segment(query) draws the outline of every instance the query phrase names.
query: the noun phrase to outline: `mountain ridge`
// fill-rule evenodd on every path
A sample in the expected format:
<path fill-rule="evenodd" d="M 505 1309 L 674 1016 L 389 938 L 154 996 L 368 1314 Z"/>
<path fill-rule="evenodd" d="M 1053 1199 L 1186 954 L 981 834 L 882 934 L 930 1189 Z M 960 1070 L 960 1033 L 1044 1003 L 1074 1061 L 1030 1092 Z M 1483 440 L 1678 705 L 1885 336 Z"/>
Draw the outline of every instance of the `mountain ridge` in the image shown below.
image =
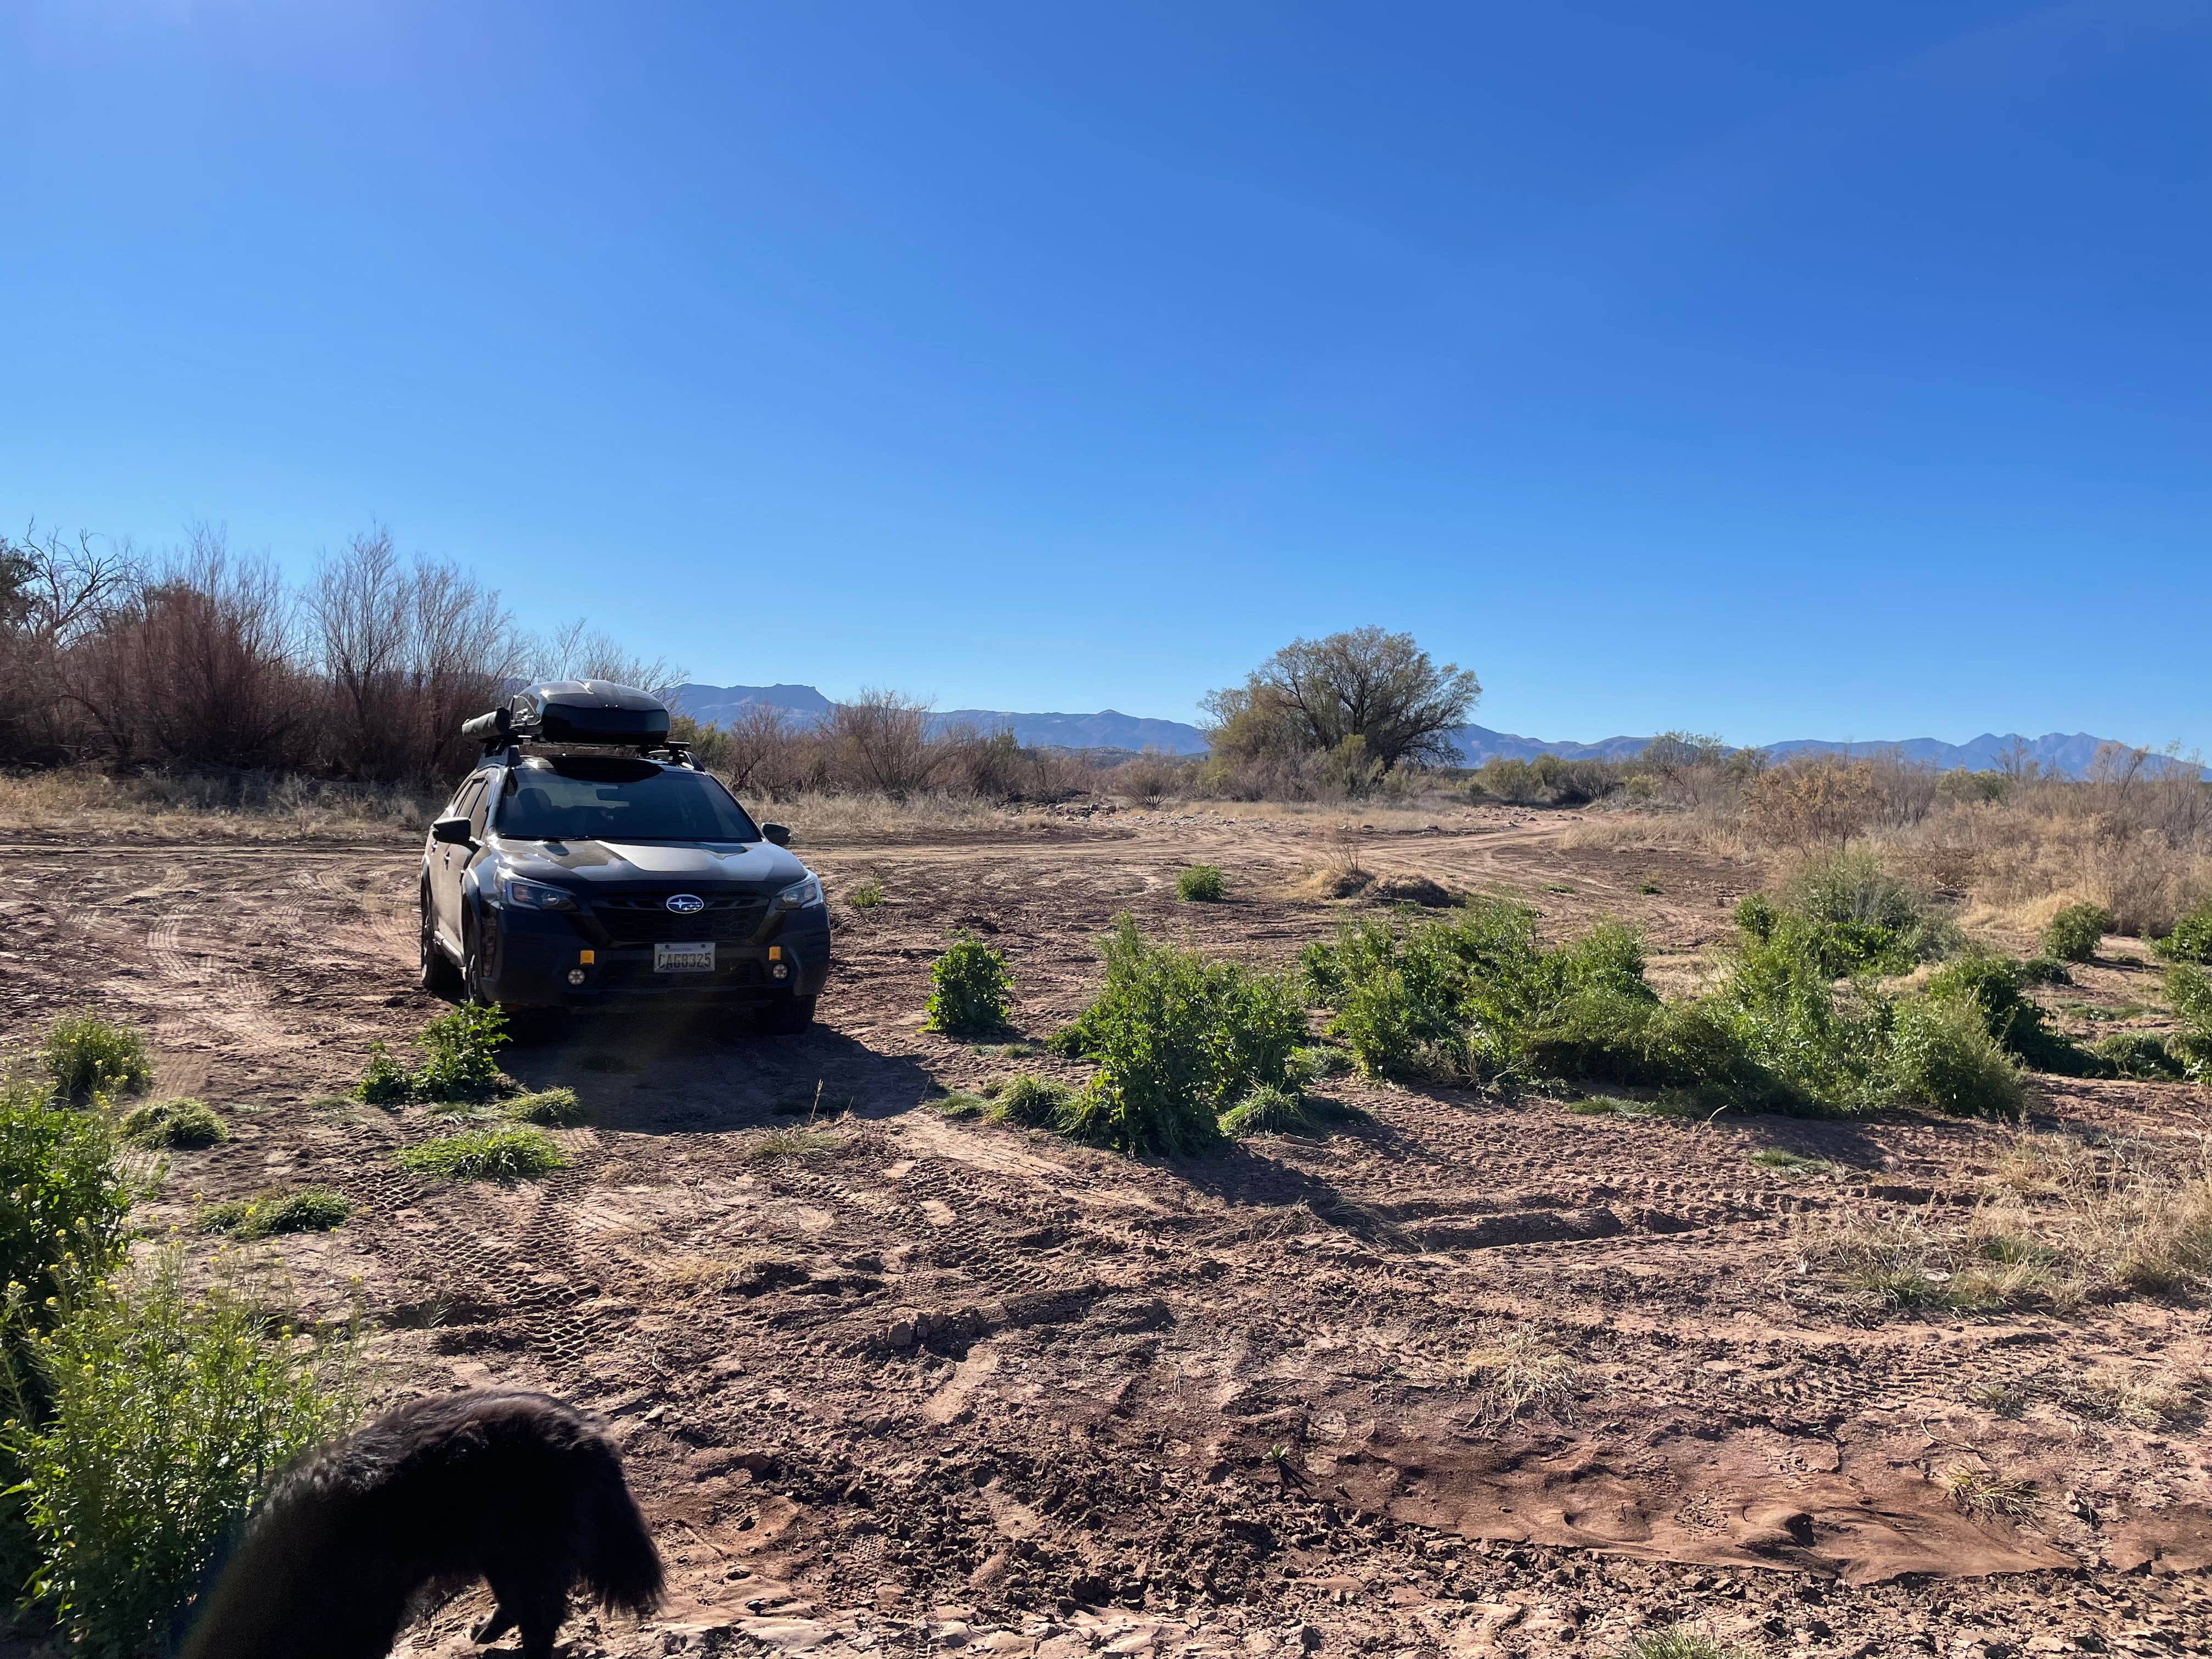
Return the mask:
<path fill-rule="evenodd" d="M 1126 714 L 1109 709 L 1087 714 L 957 709 L 929 715 L 931 731 L 1010 731 L 1023 744 L 1081 750 L 1160 750 L 1175 755 L 1202 755 L 1209 747 L 1200 729 L 1186 722 Z M 1832 753 L 1861 757 L 1894 751 L 1908 761 L 1942 769 L 1996 770 L 2001 753 L 2016 744 L 2045 771 L 2074 779 L 2083 777 L 2103 739 L 2087 733 L 2047 733 L 2037 738 L 1985 732 L 1960 744 L 1926 737 L 1890 741 L 1844 741 L 1801 738 L 1764 745 L 1764 753 L 1778 761 L 1800 753 Z M 767 703 L 810 725 L 827 716 L 835 704 L 814 686 L 794 684 L 720 687 L 690 682 L 666 694 L 672 707 L 705 725 L 726 725 L 748 708 Z M 1547 753 L 1565 759 L 1631 760 L 1651 741 L 1649 737 L 1614 736 L 1590 743 L 1534 738 L 1471 724 L 1454 729 L 1451 736 L 1462 763 L 1474 767 L 1492 758 L 1528 759 Z"/>

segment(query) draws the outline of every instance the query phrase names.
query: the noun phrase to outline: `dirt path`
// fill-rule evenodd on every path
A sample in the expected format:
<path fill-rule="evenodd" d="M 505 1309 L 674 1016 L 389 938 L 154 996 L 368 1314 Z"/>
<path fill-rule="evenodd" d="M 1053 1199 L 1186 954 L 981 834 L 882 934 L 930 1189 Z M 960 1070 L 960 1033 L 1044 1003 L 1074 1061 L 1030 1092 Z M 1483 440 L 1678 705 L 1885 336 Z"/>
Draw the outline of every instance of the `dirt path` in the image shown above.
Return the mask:
<path fill-rule="evenodd" d="M 954 932 L 974 931 L 1009 952 L 1032 1040 L 1072 1015 L 1097 979 L 1094 941 L 1117 910 L 1211 949 L 1279 960 L 1331 926 L 1338 908 L 1293 890 L 1328 849 L 1306 822 L 1146 817 L 982 836 L 824 842 L 805 851 L 836 892 L 873 876 L 886 902 L 837 916 L 840 971 L 815 1034 L 789 1040 L 644 1017 L 579 1023 L 559 1046 L 510 1055 L 526 1083 L 574 1086 L 595 1113 L 561 1174 L 513 1188 L 428 1182 L 391 1159 L 429 1123 L 337 1098 L 376 1040 L 403 1043 L 438 1006 L 412 989 L 416 848 L 404 845 L 75 848 L 29 837 L 0 842 L 0 1033 L 21 1042 L 62 1011 L 92 1006 L 151 1030 L 164 1092 L 204 1095 L 237 1127 L 225 1146 L 174 1156 L 157 1215 L 283 1182 L 331 1184 L 357 1206 L 338 1233 L 281 1243 L 304 1300 L 335 1310 L 356 1289 L 383 1328 L 376 1354 L 395 1391 L 505 1381 L 576 1397 L 616 1423 L 675 1571 L 678 1595 L 648 1631 L 575 1625 L 580 1653 L 979 1647 L 992 1652 L 1613 1652 L 1640 1626 L 1681 1617 L 1769 1652 L 2036 1652 L 2078 1641 L 2137 1652 L 2212 1651 L 2212 1483 L 2200 1421 L 2099 1419 L 2090 1382 L 2117 1376 L 2199 1380 L 2212 1352 L 2201 1307 L 2143 1301 L 1984 1320 L 1863 1317 L 1808 1285 L 1802 1243 L 1844 1208 L 1909 1211 L 1965 1195 L 2006 1132 L 1904 1115 L 1849 1124 L 1753 1119 L 1696 1126 L 1576 1115 L 1557 1101 L 1343 1085 L 1373 1121 L 1317 1139 L 1266 1139 L 1204 1161 L 1141 1164 L 917 1109 L 936 1090 L 1027 1069 L 1078 1074 L 1043 1054 L 952 1043 L 919 1030 L 928 962 Z M 1613 912 L 1644 927 L 1661 971 L 1710 951 L 1755 871 L 1679 852 L 1564 847 L 1561 819 L 1503 811 L 1412 832 L 1351 832 L 1366 868 L 1530 897 L 1559 930 Z M 2118 1084 L 2069 1085 L 2042 1105 L 2073 1122 L 2169 1135 L 2202 1118 L 2203 1091 Z M 1565 1368 L 1551 1403 L 1505 1421 L 1469 1357 L 1499 1348 Z M 1942 1481 L 1964 1463 L 2038 1483 L 2024 1522 L 1964 1515 Z M 1196 859 L 1229 872 L 1231 903 L 1177 905 L 1173 875 Z M 826 1150 L 766 1158 L 763 1139 L 811 1112 L 834 1122 Z M 467 1598 L 418 1629 L 410 1651 L 463 1652 Z M 1842 1177 L 1796 1177 L 1747 1161 L 1771 1146 L 1832 1161 Z M 2016 1417 L 1979 1406 L 1998 1384 L 2027 1404 Z"/>

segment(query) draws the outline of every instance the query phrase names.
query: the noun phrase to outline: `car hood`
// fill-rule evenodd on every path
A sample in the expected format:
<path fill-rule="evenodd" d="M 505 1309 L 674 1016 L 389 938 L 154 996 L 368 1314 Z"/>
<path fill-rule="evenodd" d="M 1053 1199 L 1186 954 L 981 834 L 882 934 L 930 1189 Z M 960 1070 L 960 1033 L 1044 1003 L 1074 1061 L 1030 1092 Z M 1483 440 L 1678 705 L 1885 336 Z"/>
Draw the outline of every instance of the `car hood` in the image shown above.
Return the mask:
<path fill-rule="evenodd" d="M 612 885 L 655 882 L 693 882 L 703 884 L 743 884 L 773 890 L 802 879 L 808 872 L 802 862 L 788 851 L 768 842 L 691 844 L 575 840 L 555 842 L 500 842 L 499 849 L 505 862 L 520 876 L 563 883 Z"/>

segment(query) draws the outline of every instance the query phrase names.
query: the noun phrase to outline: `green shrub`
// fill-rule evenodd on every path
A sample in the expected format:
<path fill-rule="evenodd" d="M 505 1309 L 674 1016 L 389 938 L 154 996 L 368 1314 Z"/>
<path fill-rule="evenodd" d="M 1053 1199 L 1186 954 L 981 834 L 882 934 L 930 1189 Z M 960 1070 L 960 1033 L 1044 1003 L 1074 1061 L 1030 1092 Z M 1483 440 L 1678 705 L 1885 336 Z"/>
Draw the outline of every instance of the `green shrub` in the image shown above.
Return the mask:
<path fill-rule="evenodd" d="M 1178 898 L 1188 902 L 1216 902 L 1225 897 L 1225 884 L 1222 872 L 1217 867 L 1205 863 L 1187 866 L 1178 875 L 1176 884 Z"/>
<path fill-rule="evenodd" d="M 498 1115 L 509 1121 L 556 1127 L 575 1127 L 588 1121 L 590 1114 L 572 1089 L 559 1087 L 523 1094 L 501 1102 L 497 1108 Z"/>
<path fill-rule="evenodd" d="M 2091 962 L 2104 935 L 2112 930 L 2114 920 L 2110 911 L 2102 906 L 2084 902 L 2069 905 L 2058 911 L 2046 926 L 2041 939 L 2045 954 L 2062 962 L 2083 963 Z"/>
<path fill-rule="evenodd" d="M 1777 896 L 1749 894 L 1736 907 L 1735 920 L 1747 945 L 1779 944 L 1813 963 L 1829 981 L 1866 975 L 1891 975 L 1906 973 L 1918 962 L 1943 955 L 1956 945 L 1956 929 L 1931 912 L 1911 885 L 1887 874 L 1875 854 L 1856 852 L 1828 855 L 1802 866 Z"/>
<path fill-rule="evenodd" d="M 1097 1063 L 1097 1073 L 1066 1110 L 1063 1127 L 1073 1137 L 1124 1152 L 1183 1152 L 1208 1147 L 1218 1139 L 1218 1114 L 1259 1085 L 1285 1082 L 1291 1054 L 1308 1036 L 1303 1006 L 1290 979 L 1145 940 L 1126 912 L 1104 945 L 1106 986 L 1079 1018 L 1065 1037 L 1065 1048 Z"/>
<path fill-rule="evenodd" d="M 1972 1115 L 2004 1115 L 2019 1112 L 2022 1095 L 2019 1067 L 1988 1028 L 1978 1006 L 1972 998 L 1946 1001 L 1931 997 L 1907 999 L 1897 1006 L 1885 1073 L 1893 1097 L 1901 1103 L 1926 1103 L 1949 1113 Z"/>
<path fill-rule="evenodd" d="M 2172 963 L 2212 963 L 2212 898 L 2206 898 L 2181 916 L 2167 936 L 2153 943 L 2154 952 Z"/>
<path fill-rule="evenodd" d="M 2140 1080 L 2181 1078 L 2186 1074 L 2184 1061 L 2171 1051 L 2166 1041 L 2155 1034 L 2138 1031 L 2113 1032 L 2091 1045 L 2091 1049 L 2115 1076 Z"/>
<path fill-rule="evenodd" d="M 1290 1080 L 1302 1084 L 1310 1084 L 1344 1075 L 1352 1069 L 1352 1060 L 1343 1050 L 1326 1044 L 1313 1044 L 1293 1049 L 1285 1073 Z"/>
<path fill-rule="evenodd" d="M 847 895 L 847 900 L 851 908 L 866 912 L 880 906 L 884 899 L 884 891 L 879 880 L 871 877 L 854 886 Z"/>
<path fill-rule="evenodd" d="M 64 1100 L 81 1101 L 100 1096 L 143 1093 L 152 1083 L 152 1068 L 142 1036 L 135 1030 L 107 1021 L 92 1013 L 59 1018 L 50 1027 L 41 1054 L 43 1066 L 57 1093 Z"/>
<path fill-rule="evenodd" d="M 1066 1084 L 1030 1074 L 1020 1074 L 996 1088 L 985 1110 L 993 1120 L 1030 1127 L 1056 1129 L 1061 1127 L 1075 1099 L 1076 1091 Z"/>
<path fill-rule="evenodd" d="M 21 1079 L 0 1083 L 0 1281 L 20 1320 L 43 1329 L 55 1300 L 65 1300 L 77 1283 L 101 1278 L 122 1259 L 129 1232 L 130 1187 L 117 1167 L 112 1132 L 100 1116 L 58 1106 L 46 1090 Z"/>
<path fill-rule="evenodd" d="M 32 1340 L 15 1374 L 19 1403 L 37 1397 L 43 1408 L 20 1407 L 1 1431 L 39 1558 L 26 1598 L 52 1614 L 79 1652 L 98 1659 L 133 1659 L 161 1650 L 173 1616 L 186 1604 L 226 1534 L 244 1516 L 270 1476 L 295 1454 L 348 1427 L 354 1414 L 348 1338 L 301 1345 L 234 1278 L 201 1297 L 186 1294 L 173 1254 L 128 1285 L 87 1289 L 48 1332 Z"/>
<path fill-rule="evenodd" d="M 537 1127 L 519 1124 L 503 1124 L 469 1129 L 423 1142 L 399 1152 L 398 1161 L 410 1170 L 465 1181 L 524 1179 L 564 1167 L 567 1161 L 558 1145 Z"/>
<path fill-rule="evenodd" d="M 501 1082 L 495 1050 L 508 1041 L 505 1013 L 495 1006 L 464 1005 L 429 1021 L 418 1042 L 425 1059 L 411 1079 L 415 1096 L 424 1100 L 447 1100 L 479 1097 L 490 1091 Z"/>
<path fill-rule="evenodd" d="M 1743 896 L 1734 909 L 1734 920 L 1739 929 L 1750 937 L 1762 942 L 1771 939 L 1780 918 L 1780 914 L 1767 896 L 1760 892 L 1753 892 Z"/>
<path fill-rule="evenodd" d="M 1971 1005 L 1978 1008 L 1988 1035 L 2034 1069 L 2066 1075 L 2091 1075 L 2102 1069 L 2094 1056 L 2045 1025 L 2043 1010 L 2024 994 L 2025 964 L 2000 956 L 1978 952 L 1962 956 L 1936 970 L 1927 981 L 1927 996 L 1938 1003 Z"/>
<path fill-rule="evenodd" d="M 2212 1083 L 2212 976 L 2192 966 L 2179 963 L 2166 969 L 2163 984 L 2166 999 L 2182 1029 L 2167 1040 L 2167 1048 L 2191 1080 Z"/>
<path fill-rule="evenodd" d="M 189 1097 L 170 1101 L 150 1103 L 134 1109 L 122 1120 L 122 1137 L 136 1144 L 148 1146 L 190 1149 L 210 1146 L 227 1139 L 229 1132 L 219 1116 L 203 1102 Z"/>
<path fill-rule="evenodd" d="M 2027 959 L 2019 965 L 2022 983 L 2033 985 L 2070 985 L 2075 982 L 2068 963 L 2062 959 L 2045 954 Z"/>
<path fill-rule="evenodd" d="M 932 965 L 932 990 L 927 1003 L 926 1030 L 956 1036 L 989 1036 L 1010 1030 L 1012 980 L 1004 956 L 971 938 L 961 938 Z"/>
<path fill-rule="evenodd" d="M 350 1205 L 342 1195 L 319 1188 L 267 1194 L 251 1200 L 228 1200 L 203 1208 L 197 1218 L 202 1231 L 248 1241 L 283 1234 L 330 1231 L 343 1224 L 350 1214 Z"/>
<path fill-rule="evenodd" d="M 358 1098 L 368 1103 L 391 1105 L 401 1103 L 412 1098 L 414 1092 L 414 1076 L 392 1056 L 386 1045 L 380 1041 L 371 1043 L 369 1060 L 355 1091 Z"/>

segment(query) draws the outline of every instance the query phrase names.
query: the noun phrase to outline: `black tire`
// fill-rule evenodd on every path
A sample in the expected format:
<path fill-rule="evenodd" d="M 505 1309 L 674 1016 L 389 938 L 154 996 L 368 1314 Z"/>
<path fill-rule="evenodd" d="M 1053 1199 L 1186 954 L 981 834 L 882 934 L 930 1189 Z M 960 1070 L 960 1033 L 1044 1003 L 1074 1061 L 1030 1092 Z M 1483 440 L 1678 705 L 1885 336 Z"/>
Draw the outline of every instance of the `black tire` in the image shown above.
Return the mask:
<path fill-rule="evenodd" d="M 421 989 L 449 1000 L 459 999 L 462 988 L 461 974 L 436 943 L 431 898 L 427 886 L 421 894 L 419 939 L 420 954 L 418 984 Z"/>
<path fill-rule="evenodd" d="M 763 1011 L 760 1022 L 762 1030 L 774 1035 L 802 1035 L 811 1029 L 816 1016 L 817 997 L 807 996 L 781 999 L 767 1006 Z"/>
<path fill-rule="evenodd" d="M 484 993 L 482 982 L 482 964 L 477 929 L 465 916 L 462 926 L 462 957 L 459 969 L 464 1000 L 476 1006 L 489 1006 L 494 1000 Z"/>

